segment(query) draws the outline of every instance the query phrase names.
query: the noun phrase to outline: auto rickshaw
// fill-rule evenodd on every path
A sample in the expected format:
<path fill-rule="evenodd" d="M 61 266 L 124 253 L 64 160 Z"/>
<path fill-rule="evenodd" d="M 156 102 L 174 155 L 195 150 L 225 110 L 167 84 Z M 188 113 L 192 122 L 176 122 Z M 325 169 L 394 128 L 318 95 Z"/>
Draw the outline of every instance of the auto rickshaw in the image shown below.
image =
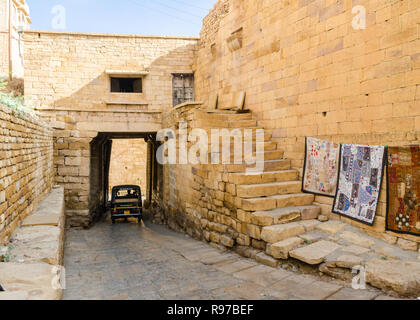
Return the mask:
<path fill-rule="evenodd" d="M 131 185 L 114 186 L 112 190 L 111 205 L 111 217 L 113 225 L 118 218 L 119 219 L 137 218 L 139 223 L 141 223 L 143 216 L 142 200 L 141 189 L 139 186 Z"/>

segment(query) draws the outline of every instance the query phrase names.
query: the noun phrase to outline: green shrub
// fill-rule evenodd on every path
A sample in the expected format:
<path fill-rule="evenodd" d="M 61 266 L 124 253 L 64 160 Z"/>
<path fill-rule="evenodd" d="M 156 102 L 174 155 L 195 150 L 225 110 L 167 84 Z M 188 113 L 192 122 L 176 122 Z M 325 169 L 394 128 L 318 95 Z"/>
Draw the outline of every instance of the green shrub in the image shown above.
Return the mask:
<path fill-rule="evenodd" d="M 5 80 L 1 78 L 0 79 L 0 91 L 2 91 L 6 89 L 8 82 Z"/>

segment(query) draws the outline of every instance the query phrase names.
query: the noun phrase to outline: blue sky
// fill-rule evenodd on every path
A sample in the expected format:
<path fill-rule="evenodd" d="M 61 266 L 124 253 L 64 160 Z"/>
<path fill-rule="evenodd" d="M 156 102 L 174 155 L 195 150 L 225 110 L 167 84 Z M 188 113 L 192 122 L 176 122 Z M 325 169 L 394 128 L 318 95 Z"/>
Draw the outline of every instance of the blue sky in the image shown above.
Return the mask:
<path fill-rule="evenodd" d="M 77 32 L 88 32 L 157 35 L 172 35 L 199 36 L 202 21 L 217 0 L 26 0 L 30 7 L 32 23 L 31 29 L 42 30 L 53 30 Z M 63 7 L 65 11 L 65 29 L 62 29 L 64 20 L 60 19 Z M 59 30 L 56 25 L 60 26 Z"/>

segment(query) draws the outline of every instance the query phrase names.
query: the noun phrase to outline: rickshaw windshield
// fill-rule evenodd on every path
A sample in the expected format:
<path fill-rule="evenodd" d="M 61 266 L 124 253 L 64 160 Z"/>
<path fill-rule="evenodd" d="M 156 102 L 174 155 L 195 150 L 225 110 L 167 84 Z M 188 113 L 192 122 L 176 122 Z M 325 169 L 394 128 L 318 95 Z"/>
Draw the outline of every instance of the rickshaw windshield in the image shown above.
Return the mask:
<path fill-rule="evenodd" d="M 140 195 L 139 190 L 138 190 L 134 188 L 122 188 L 114 191 L 113 196 L 113 201 L 118 203 L 125 202 L 135 202 L 139 200 Z"/>

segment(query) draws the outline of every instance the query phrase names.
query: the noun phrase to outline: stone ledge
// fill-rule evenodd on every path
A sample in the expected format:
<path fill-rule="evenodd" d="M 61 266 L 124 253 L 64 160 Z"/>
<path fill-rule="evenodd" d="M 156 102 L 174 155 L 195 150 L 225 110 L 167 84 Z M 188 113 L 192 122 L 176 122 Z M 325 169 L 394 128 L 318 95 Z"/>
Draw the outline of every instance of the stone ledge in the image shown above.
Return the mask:
<path fill-rule="evenodd" d="M 15 294 L 14 298 L 23 298 L 23 292 L 26 293 L 25 297 L 29 300 L 60 300 L 62 293 L 60 289 L 54 289 L 53 285 L 56 275 L 55 267 L 45 263 L 31 264 L 7 263 L 0 263 L 0 282 L 6 292 L 0 294 L 0 300 L 5 299 L 9 299 Z"/>
<path fill-rule="evenodd" d="M 21 226 L 23 227 L 44 226 L 54 226 L 64 228 L 65 221 L 64 214 L 64 188 L 60 187 L 54 187 L 49 195 L 42 201 L 34 212 L 24 220 Z"/>

